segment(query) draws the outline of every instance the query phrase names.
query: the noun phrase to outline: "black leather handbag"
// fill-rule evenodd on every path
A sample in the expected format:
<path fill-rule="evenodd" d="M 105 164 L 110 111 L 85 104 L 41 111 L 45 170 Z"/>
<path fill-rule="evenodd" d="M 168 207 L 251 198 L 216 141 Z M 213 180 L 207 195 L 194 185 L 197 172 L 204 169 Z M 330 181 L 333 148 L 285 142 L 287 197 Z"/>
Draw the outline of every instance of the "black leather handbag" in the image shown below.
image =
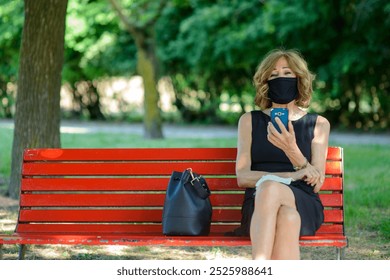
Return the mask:
<path fill-rule="evenodd" d="M 164 205 L 162 221 L 163 233 L 165 235 L 188 235 L 192 236 L 201 235 L 208 235 L 210 231 L 211 218 L 212 214 L 212 206 L 209 198 L 210 194 L 210 191 L 205 179 L 197 174 L 192 172 L 192 168 L 189 168 L 183 172 L 173 171 L 166 191 L 166 195 Z"/>

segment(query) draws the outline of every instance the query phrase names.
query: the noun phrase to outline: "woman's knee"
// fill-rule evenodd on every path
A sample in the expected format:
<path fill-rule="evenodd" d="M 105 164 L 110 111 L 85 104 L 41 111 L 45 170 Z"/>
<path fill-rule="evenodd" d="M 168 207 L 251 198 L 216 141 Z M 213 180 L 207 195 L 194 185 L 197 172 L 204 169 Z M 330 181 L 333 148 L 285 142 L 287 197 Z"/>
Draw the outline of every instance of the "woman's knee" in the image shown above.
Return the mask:
<path fill-rule="evenodd" d="M 256 203 L 272 203 L 276 201 L 280 201 L 280 198 L 282 194 L 281 189 L 281 187 L 279 183 L 271 181 L 265 181 L 258 187 L 257 187 L 255 199 Z"/>
<path fill-rule="evenodd" d="M 288 206 L 281 206 L 279 209 L 277 216 L 277 228 L 280 227 L 285 227 L 290 229 L 297 228 L 295 229 L 300 229 L 301 221 L 300 215 L 296 209 Z"/>

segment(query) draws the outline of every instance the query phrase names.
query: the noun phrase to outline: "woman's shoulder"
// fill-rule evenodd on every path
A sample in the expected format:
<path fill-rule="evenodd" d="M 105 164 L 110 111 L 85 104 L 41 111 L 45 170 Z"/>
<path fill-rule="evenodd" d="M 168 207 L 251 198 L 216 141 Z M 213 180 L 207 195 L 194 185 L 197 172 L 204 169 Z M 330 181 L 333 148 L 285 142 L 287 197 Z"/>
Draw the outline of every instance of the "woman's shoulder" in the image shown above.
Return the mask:
<path fill-rule="evenodd" d="M 326 126 L 330 126 L 330 122 L 323 116 L 317 114 L 317 124 Z"/>
<path fill-rule="evenodd" d="M 323 116 L 319 115 L 319 114 L 311 112 L 307 112 L 307 117 L 314 119 L 317 124 L 324 124 L 322 125 L 330 124 L 328 120 Z"/>
<path fill-rule="evenodd" d="M 251 123 L 252 117 L 252 112 L 247 112 L 242 115 L 241 116 L 239 119 L 239 124 L 240 126 L 245 125 L 249 125 Z"/>
<path fill-rule="evenodd" d="M 240 116 L 239 122 L 247 123 L 251 123 L 252 122 L 252 118 L 257 118 L 258 116 L 262 116 L 267 114 L 260 110 L 252 110 L 254 111 L 247 112 Z"/>
<path fill-rule="evenodd" d="M 317 115 L 316 124 L 315 126 L 317 130 L 325 131 L 329 133 L 330 127 L 330 122 L 324 117 L 320 115 Z"/>

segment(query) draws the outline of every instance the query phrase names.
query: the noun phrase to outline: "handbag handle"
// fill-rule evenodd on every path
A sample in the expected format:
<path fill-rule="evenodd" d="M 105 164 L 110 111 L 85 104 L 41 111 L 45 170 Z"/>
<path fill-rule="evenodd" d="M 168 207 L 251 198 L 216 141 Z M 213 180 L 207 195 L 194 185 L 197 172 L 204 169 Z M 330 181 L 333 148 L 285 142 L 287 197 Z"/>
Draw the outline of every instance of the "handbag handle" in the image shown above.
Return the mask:
<path fill-rule="evenodd" d="M 198 176 L 192 172 L 192 168 L 188 168 L 187 167 L 186 172 L 183 173 L 182 180 L 186 183 L 190 183 L 194 188 L 199 196 L 203 199 L 205 199 L 210 196 L 210 191 L 207 184 L 206 180 L 201 176 L 200 175 Z M 191 177 L 191 181 L 190 179 L 189 177 Z"/>
<path fill-rule="evenodd" d="M 210 191 L 207 184 L 205 180 L 202 176 L 198 176 L 200 177 L 196 177 L 190 182 L 191 184 L 195 189 L 199 196 L 203 199 L 205 199 L 210 196 Z"/>

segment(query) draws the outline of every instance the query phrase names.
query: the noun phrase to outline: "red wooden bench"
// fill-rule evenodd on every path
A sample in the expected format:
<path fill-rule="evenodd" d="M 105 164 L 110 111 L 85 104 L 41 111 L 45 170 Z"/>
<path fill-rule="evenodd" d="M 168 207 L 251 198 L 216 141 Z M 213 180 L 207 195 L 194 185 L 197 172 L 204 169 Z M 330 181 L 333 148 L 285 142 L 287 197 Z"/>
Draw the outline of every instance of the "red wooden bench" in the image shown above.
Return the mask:
<path fill-rule="evenodd" d="M 235 168 L 236 148 L 128 148 L 126 149 L 25 149 L 23 163 L 19 215 L 15 231 L 12 235 L 0 235 L 0 247 L 4 244 L 20 244 L 19 258 L 24 258 L 26 244 L 61 244 L 150 246 L 155 245 L 178 246 L 250 246 L 249 237 L 238 237 L 224 236 L 225 232 L 230 231 L 237 227 L 241 218 L 241 206 L 243 199 L 243 189 L 238 188 L 235 176 Z M 202 237 L 179 237 L 162 235 L 161 218 L 166 189 L 170 175 L 173 170 L 182 171 L 189 167 L 206 178 L 212 193 L 211 200 L 213 207 L 213 222 L 210 235 Z M 347 246 L 347 239 L 344 232 L 343 189 L 343 159 L 342 148 L 333 147 L 329 149 L 326 172 L 327 177 L 320 195 L 325 207 L 325 222 L 315 236 L 305 236 L 300 239 L 301 246 L 331 246 L 337 248 L 337 258 L 340 259 L 343 248 Z"/>

